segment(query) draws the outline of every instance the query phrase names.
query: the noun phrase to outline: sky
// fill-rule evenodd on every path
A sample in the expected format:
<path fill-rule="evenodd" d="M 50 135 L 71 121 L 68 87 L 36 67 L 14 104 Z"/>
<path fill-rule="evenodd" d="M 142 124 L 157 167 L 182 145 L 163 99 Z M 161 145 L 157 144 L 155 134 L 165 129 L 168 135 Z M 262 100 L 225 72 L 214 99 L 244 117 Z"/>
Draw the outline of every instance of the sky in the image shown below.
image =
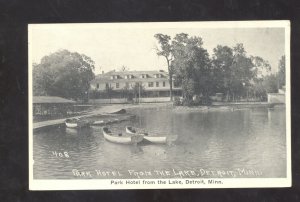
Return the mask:
<path fill-rule="evenodd" d="M 106 72 L 113 70 L 119 70 L 122 66 L 126 66 L 131 70 L 167 70 L 167 64 L 164 58 L 157 56 L 155 48 L 158 44 L 154 36 L 157 33 L 167 34 L 173 38 L 177 33 L 186 33 L 190 36 L 198 36 L 202 38 L 203 42 L 203 46 L 212 57 L 213 49 L 218 45 L 225 45 L 232 47 L 238 43 L 243 43 L 245 49 L 248 55 L 259 56 L 268 61 L 272 68 L 272 73 L 277 71 L 279 59 L 285 54 L 285 29 L 280 26 L 274 25 L 271 23 L 257 25 L 250 22 L 250 26 L 246 23 L 241 23 L 237 24 L 233 23 L 182 23 L 112 23 L 62 24 L 38 24 L 29 26 L 29 52 L 32 63 L 40 63 L 41 58 L 62 49 L 66 49 L 72 52 L 76 52 L 89 56 L 95 63 L 95 74 Z"/>

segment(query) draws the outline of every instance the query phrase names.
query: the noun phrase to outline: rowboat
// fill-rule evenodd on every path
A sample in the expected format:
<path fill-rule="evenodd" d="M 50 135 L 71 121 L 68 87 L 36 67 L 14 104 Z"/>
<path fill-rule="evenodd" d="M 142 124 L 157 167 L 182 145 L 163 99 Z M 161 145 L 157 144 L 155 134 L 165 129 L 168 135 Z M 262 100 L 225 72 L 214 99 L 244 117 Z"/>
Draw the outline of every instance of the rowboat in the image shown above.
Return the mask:
<path fill-rule="evenodd" d="M 91 124 L 88 123 L 90 122 L 86 120 L 82 120 L 78 118 L 68 118 L 70 119 L 66 119 L 65 122 L 66 127 L 71 128 L 78 128 L 87 127 Z"/>
<path fill-rule="evenodd" d="M 126 126 L 126 132 L 129 134 L 142 134 L 145 140 L 146 140 L 152 143 L 167 143 L 167 136 L 163 136 L 155 135 L 151 134 L 150 136 L 147 132 L 143 131 L 139 130 L 141 129 L 130 127 L 131 126 Z"/>
<path fill-rule="evenodd" d="M 120 134 L 117 135 L 112 133 L 108 128 L 104 127 L 103 130 L 103 134 L 105 139 L 109 141 L 114 143 L 127 144 L 135 144 L 141 142 L 143 139 L 143 135 L 139 134 L 124 135 Z"/>

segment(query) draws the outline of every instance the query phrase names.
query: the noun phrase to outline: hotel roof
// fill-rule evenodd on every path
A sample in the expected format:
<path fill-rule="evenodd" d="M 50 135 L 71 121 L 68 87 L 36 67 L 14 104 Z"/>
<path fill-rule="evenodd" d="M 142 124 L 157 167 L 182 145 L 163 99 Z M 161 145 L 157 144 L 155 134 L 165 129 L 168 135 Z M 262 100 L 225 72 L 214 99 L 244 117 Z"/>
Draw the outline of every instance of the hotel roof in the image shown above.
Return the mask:
<path fill-rule="evenodd" d="M 112 71 L 105 73 L 97 75 L 95 79 L 91 82 L 96 81 L 99 79 L 102 82 L 114 80 L 131 80 L 135 81 L 139 80 L 141 81 L 147 79 L 157 79 L 168 78 L 168 73 L 162 70 L 159 70 L 155 71 Z M 162 75 L 162 78 L 155 78 L 155 75 L 159 75 L 158 74 Z M 124 78 L 129 75 L 130 75 L 134 78 L 128 79 Z M 147 78 L 140 78 L 141 75 L 147 75 Z M 120 78 L 117 78 L 111 79 L 111 76 L 117 76 Z"/>

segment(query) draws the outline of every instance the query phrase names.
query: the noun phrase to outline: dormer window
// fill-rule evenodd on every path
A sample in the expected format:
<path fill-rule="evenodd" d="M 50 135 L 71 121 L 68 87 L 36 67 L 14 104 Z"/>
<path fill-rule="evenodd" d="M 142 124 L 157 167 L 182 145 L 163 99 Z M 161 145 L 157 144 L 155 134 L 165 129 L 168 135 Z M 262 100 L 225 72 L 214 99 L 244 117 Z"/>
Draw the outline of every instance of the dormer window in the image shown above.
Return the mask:
<path fill-rule="evenodd" d="M 161 78 L 161 74 L 155 74 L 155 76 L 153 77 L 157 78 Z"/>
<path fill-rule="evenodd" d="M 131 75 L 125 75 L 125 79 L 132 79 L 134 77 Z"/>
<path fill-rule="evenodd" d="M 113 75 L 112 74 L 111 79 L 118 79 L 119 77 L 119 75 Z"/>
<path fill-rule="evenodd" d="M 147 74 L 143 74 L 139 77 L 142 78 L 147 78 L 148 77 Z"/>

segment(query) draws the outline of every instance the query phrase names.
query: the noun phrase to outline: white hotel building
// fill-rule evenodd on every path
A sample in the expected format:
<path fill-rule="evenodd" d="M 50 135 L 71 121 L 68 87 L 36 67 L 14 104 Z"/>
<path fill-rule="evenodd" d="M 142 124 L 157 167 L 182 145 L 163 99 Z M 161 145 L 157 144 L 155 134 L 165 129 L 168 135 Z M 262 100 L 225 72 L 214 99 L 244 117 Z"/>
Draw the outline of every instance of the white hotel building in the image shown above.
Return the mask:
<path fill-rule="evenodd" d="M 147 98 L 166 98 L 170 96 L 170 91 L 169 76 L 167 72 L 161 70 L 159 71 L 112 71 L 104 73 L 97 75 L 95 79 L 91 81 L 91 85 L 90 87 L 92 91 L 95 91 L 100 93 L 105 91 L 109 86 L 112 90 L 112 98 L 125 98 L 123 93 L 125 88 L 131 88 L 137 84 L 143 86 L 144 91 L 142 97 Z M 181 96 L 181 87 L 176 86 L 173 81 L 173 92 L 172 90 L 174 96 Z M 101 99 L 101 95 L 99 98 Z"/>

